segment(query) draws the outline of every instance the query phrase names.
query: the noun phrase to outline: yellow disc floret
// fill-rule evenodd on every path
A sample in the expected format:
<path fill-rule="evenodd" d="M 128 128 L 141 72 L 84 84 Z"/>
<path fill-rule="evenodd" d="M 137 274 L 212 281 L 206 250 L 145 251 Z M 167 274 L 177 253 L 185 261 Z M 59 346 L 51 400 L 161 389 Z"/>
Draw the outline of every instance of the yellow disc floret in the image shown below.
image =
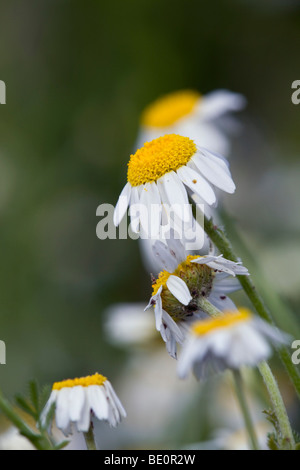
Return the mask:
<path fill-rule="evenodd" d="M 87 377 L 71 379 L 59 382 L 54 383 L 52 389 L 55 390 L 60 390 L 63 388 L 71 388 L 77 386 L 87 387 L 91 385 L 97 385 L 102 386 L 107 379 L 107 378 L 100 374 L 97 373 L 95 374 Z"/>
<path fill-rule="evenodd" d="M 201 320 L 194 323 L 192 327 L 192 333 L 198 336 L 202 336 L 212 332 L 217 329 L 231 327 L 236 324 L 240 322 L 244 322 L 249 320 L 252 315 L 250 311 L 245 308 L 241 308 L 238 312 L 232 311 L 225 311 L 223 315 L 217 318 L 210 318 L 206 320 Z"/>
<path fill-rule="evenodd" d="M 194 109 L 201 96 L 198 92 L 191 90 L 184 90 L 171 93 L 160 98 L 155 101 L 146 108 L 142 114 L 141 119 L 141 123 L 146 126 L 155 127 L 166 127 L 171 125 L 180 119 L 190 114 Z"/>
<path fill-rule="evenodd" d="M 150 142 L 146 142 L 143 147 L 137 150 L 135 154 L 131 155 L 128 167 L 127 179 L 131 186 L 138 186 L 148 182 L 150 183 L 156 181 L 170 171 L 175 171 L 188 163 L 197 150 L 195 143 L 189 138 L 174 134 L 170 134 L 158 138 Z"/>

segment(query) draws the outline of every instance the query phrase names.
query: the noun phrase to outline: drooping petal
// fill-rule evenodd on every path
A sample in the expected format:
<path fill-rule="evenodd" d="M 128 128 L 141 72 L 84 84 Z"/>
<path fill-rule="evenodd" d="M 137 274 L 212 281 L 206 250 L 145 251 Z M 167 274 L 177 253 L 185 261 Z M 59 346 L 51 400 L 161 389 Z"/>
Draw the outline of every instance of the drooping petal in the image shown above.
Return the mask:
<path fill-rule="evenodd" d="M 170 275 L 166 283 L 167 286 L 170 291 L 178 301 L 184 305 L 188 305 L 189 303 L 192 299 L 192 297 L 188 288 L 185 282 L 180 278 L 176 276 L 172 275 Z"/>
<path fill-rule="evenodd" d="M 215 204 L 216 200 L 215 194 L 210 184 L 198 173 L 189 166 L 183 166 L 177 170 L 177 173 L 182 182 L 187 186 L 194 192 L 200 196 L 206 203 L 210 205 Z"/>
<path fill-rule="evenodd" d="M 140 212 L 139 208 L 140 206 L 140 188 L 138 187 L 132 187 L 131 194 L 129 213 L 131 221 L 131 228 L 134 233 L 138 233 L 139 232 L 140 222 Z"/>
<path fill-rule="evenodd" d="M 141 209 L 141 224 L 145 232 L 149 236 L 146 238 L 151 238 L 157 236 L 160 230 L 161 222 L 161 199 L 159 191 L 156 182 L 147 183 L 143 186 L 140 199 Z"/>
<path fill-rule="evenodd" d="M 215 294 L 212 290 L 212 292 L 208 299 L 215 307 L 222 311 L 228 310 L 233 311 L 237 311 L 237 309 L 235 305 L 231 299 L 225 295 L 219 295 Z"/>
<path fill-rule="evenodd" d="M 94 413 L 96 417 L 100 420 L 107 420 L 108 418 L 108 404 L 105 393 L 104 394 L 103 386 L 93 385 L 87 387 L 88 398 L 89 400 L 90 406 Z"/>
<path fill-rule="evenodd" d="M 203 176 L 211 183 L 215 186 L 224 191 L 231 194 L 235 192 L 236 187 L 231 177 L 228 173 L 228 170 L 224 169 L 222 164 L 217 163 L 214 159 L 212 159 L 200 152 L 197 152 L 192 159 Z"/>
<path fill-rule="evenodd" d="M 62 388 L 57 395 L 56 408 L 56 421 L 57 427 L 63 431 L 66 435 L 68 430 L 70 422 L 70 395 L 71 389 L 69 388 Z"/>
<path fill-rule="evenodd" d="M 170 247 L 161 241 L 159 240 L 155 242 L 154 243 L 152 248 L 154 256 L 158 261 L 161 266 L 161 267 L 170 273 L 174 271 L 179 263 L 177 262 L 176 255 L 173 254 L 169 248 Z"/>
<path fill-rule="evenodd" d="M 199 109 L 201 113 L 202 118 L 206 120 L 214 119 L 226 113 L 233 111 L 238 111 L 244 108 L 247 102 L 245 97 L 243 95 L 226 90 L 216 90 L 205 95 L 199 104 Z"/>
<path fill-rule="evenodd" d="M 167 173 L 157 181 L 158 189 L 163 188 L 163 192 L 167 198 L 169 206 L 172 209 L 179 219 L 186 223 L 191 223 L 193 219 L 191 209 L 190 207 L 186 190 L 183 184 L 178 176 L 173 170 Z"/>
<path fill-rule="evenodd" d="M 78 421 L 80 418 L 84 404 L 85 400 L 85 392 L 83 387 L 81 386 L 77 386 L 70 389 L 70 402 L 72 405 L 70 408 L 70 417 L 71 421 Z"/>
<path fill-rule="evenodd" d="M 127 183 L 124 187 L 120 195 L 116 206 L 114 211 L 113 220 L 115 226 L 118 226 L 123 218 L 127 210 L 130 200 L 132 187 L 131 187 L 130 183 Z"/>

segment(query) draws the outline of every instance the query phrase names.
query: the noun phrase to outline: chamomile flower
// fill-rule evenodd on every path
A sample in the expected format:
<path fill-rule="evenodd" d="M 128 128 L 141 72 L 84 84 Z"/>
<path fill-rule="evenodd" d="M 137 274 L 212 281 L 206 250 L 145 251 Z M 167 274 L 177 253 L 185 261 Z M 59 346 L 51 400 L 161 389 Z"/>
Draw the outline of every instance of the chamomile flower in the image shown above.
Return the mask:
<path fill-rule="evenodd" d="M 81 378 L 77 378 L 54 383 L 51 394 L 41 416 L 42 423 L 45 423 L 48 414 L 54 402 L 55 404 L 55 419 L 57 427 L 67 436 L 72 433 L 72 425 L 76 425 L 78 432 L 88 432 L 94 416 L 99 420 L 104 420 L 114 427 L 120 422 L 122 417 L 126 417 L 126 413 L 112 386 L 106 377 L 97 373 L 93 375 Z"/>
<path fill-rule="evenodd" d="M 215 318 L 210 318 L 194 322 L 191 327 L 178 362 L 178 376 L 184 379 L 192 369 L 197 379 L 205 379 L 210 375 L 228 369 L 236 370 L 245 365 L 253 367 L 270 357 L 272 351 L 271 344 L 278 344 L 286 342 L 286 335 L 281 332 L 271 325 L 259 318 L 254 316 L 248 309 L 243 308 L 238 311 L 227 310 L 222 316 Z"/>
<path fill-rule="evenodd" d="M 223 158 L 197 145 L 190 138 L 174 134 L 165 135 L 145 144 L 131 156 L 128 164 L 127 183 L 122 191 L 114 212 L 114 224 L 118 226 L 130 206 L 131 226 L 132 230 L 137 233 L 142 229 L 149 236 L 153 237 L 159 234 L 163 222 L 162 205 L 172 209 L 184 225 L 193 223 L 192 213 L 189 205 L 188 194 L 197 194 L 209 205 L 215 205 L 217 200 L 213 186 L 229 193 L 234 193 L 235 187 L 227 163 Z M 138 214 L 134 209 L 139 208 Z M 151 223 L 148 222 L 151 215 Z"/>
<path fill-rule="evenodd" d="M 230 148 L 230 141 L 223 127 L 232 128 L 233 123 L 231 112 L 240 110 L 244 108 L 246 104 L 246 99 L 240 94 L 231 92 L 227 90 L 218 90 L 202 95 L 196 91 L 192 90 L 179 90 L 161 97 L 146 107 L 141 116 L 141 122 L 140 129 L 137 141 L 137 147 L 143 145 L 145 141 L 150 141 L 163 135 L 172 133 L 184 135 L 192 139 L 198 144 L 226 156 L 228 155 Z"/>
<path fill-rule="evenodd" d="M 198 318 L 205 318 L 207 314 L 206 310 L 207 306 L 206 301 L 221 310 L 236 309 L 235 304 L 226 295 L 240 289 L 240 284 L 235 275 L 248 275 L 248 270 L 239 263 L 234 263 L 220 256 L 206 255 L 188 255 L 180 241 L 172 238 L 165 244 L 158 240 L 153 246 L 154 256 L 159 260 L 161 265 L 164 269 L 160 273 L 152 285 L 153 290 L 151 299 L 146 309 L 154 307 L 156 326 L 166 344 L 167 350 L 172 357 L 176 358 L 177 343 L 182 344 L 189 326 L 191 322 Z"/>

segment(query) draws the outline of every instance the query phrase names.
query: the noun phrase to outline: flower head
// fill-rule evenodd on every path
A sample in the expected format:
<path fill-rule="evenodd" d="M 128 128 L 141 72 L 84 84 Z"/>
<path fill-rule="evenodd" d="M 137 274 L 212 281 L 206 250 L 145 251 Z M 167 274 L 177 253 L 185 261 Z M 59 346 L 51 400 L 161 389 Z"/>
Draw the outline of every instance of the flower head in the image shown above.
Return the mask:
<path fill-rule="evenodd" d="M 214 306 L 221 310 L 237 308 L 226 295 L 240 289 L 239 281 L 233 277 L 237 274 L 242 275 L 248 275 L 248 270 L 239 263 L 234 263 L 219 256 L 208 255 L 204 256 L 187 254 L 180 240 L 170 239 L 167 244 L 157 241 L 153 248 L 155 257 L 159 259 L 163 269 L 152 284 L 153 293 L 147 308 L 154 307 L 156 326 L 166 344 L 168 352 L 172 357 L 176 357 L 176 343 L 182 344 L 189 324 L 197 318 L 207 317 L 203 304 L 205 298 Z"/>
<path fill-rule="evenodd" d="M 227 310 L 222 316 L 215 318 L 209 318 L 194 322 L 191 327 L 178 362 L 178 373 L 181 378 L 185 378 L 189 371 L 192 369 L 197 379 L 204 379 L 210 375 L 228 369 L 238 369 L 244 365 L 253 367 L 265 360 L 270 356 L 272 351 L 271 346 L 272 343 L 278 344 L 286 342 L 285 335 L 275 328 L 258 317 L 255 317 L 248 309 L 242 308 L 238 311 Z"/>
<path fill-rule="evenodd" d="M 188 194 L 198 194 L 205 203 L 213 206 L 216 202 L 216 197 L 213 186 L 232 194 L 235 190 L 235 185 L 231 177 L 227 162 L 221 157 L 214 154 L 203 148 L 198 147 L 190 138 L 174 134 L 169 134 L 146 143 L 129 158 L 127 177 L 128 181 L 121 193 L 114 214 L 114 223 L 117 227 L 130 206 L 131 225 L 134 232 L 139 232 L 141 227 L 148 235 L 155 236 L 159 233 L 162 223 L 162 205 L 171 207 L 181 220 L 185 223 L 192 223 L 193 219 L 188 198 Z M 139 216 L 133 211 L 134 207 L 139 207 Z M 149 225 L 149 214 L 151 214 L 151 222 Z"/>
<path fill-rule="evenodd" d="M 228 115 L 233 111 L 239 111 L 245 107 L 246 101 L 242 95 L 225 90 L 217 90 L 202 96 L 199 92 L 192 90 L 179 90 L 160 97 L 145 108 L 141 115 L 141 125 L 137 143 L 138 147 L 144 144 L 144 142 L 153 140 L 163 135 L 172 133 L 184 135 L 194 140 L 197 144 L 227 156 L 229 152 L 229 140 L 223 128 L 226 120 L 227 127 L 232 128 L 233 120 L 231 115 L 229 122 Z"/>
<path fill-rule="evenodd" d="M 121 416 L 126 417 L 126 413 L 110 382 L 102 375 L 97 373 L 93 375 L 81 378 L 76 378 L 54 383 L 51 394 L 41 416 L 42 422 L 45 422 L 48 413 L 55 402 L 55 418 L 57 427 L 62 430 L 66 436 L 72 433 L 72 424 L 76 424 L 78 432 L 87 432 L 90 427 L 91 421 L 94 416 L 98 419 L 108 421 L 111 426 L 116 426 L 121 420 Z"/>

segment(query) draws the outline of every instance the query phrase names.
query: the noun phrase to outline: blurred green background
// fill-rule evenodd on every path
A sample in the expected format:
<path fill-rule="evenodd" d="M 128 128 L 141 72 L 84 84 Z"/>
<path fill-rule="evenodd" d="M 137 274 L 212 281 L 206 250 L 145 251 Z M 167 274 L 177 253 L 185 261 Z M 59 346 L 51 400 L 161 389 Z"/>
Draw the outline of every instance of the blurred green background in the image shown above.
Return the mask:
<path fill-rule="evenodd" d="M 0 366 L 1 387 L 8 396 L 25 389 L 29 379 L 36 377 L 43 383 L 99 371 L 115 380 L 127 358 L 123 350 L 112 346 L 103 333 L 103 311 L 114 302 L 147 301 L 150 293 L 149 276 L 142 264 L 137 242 L 130 240 L 99 241 L 96 236 L 96 207 L 103 202 L 115 204 L 126 178 L 126 165 L 137 135 L 139 116 L 144 106 L 160 95 L 180 88 L 195 88 L 204 94 L 219 87 L 242 93 L 248 98 L 248 108 L 240 117 L 244 127 L 241 136 L 235 139 L 231 164 L 239 190 L 227 207 L 240 221 L 241 228 L 257 251 L 256 257 L 264 270 L 264 256 L 278 268 L 278 277 L 274 280 L 282 299 L 297 313 L 300 301 L 295 259 L 299 259 L 299 191 L 300 107 L 291 103 L 291 83 L 299 78 L 300 16 L 299 1 L 272 1 L 222 0 L 215 2 L 192 0 L 181 2 L 158 0 L 98 1 L 42 0 L 21 1 L 12 0 L 0 3 L 0 77 L 7 85 L 7 105 L 0 105 L 0 247 L 0 337 L 7 345 L 7 366 Z M 286 271 L 276 257 L 287 248 L 292 249 Z M 285 224 L 279 219 L 283 212 Z"/>

